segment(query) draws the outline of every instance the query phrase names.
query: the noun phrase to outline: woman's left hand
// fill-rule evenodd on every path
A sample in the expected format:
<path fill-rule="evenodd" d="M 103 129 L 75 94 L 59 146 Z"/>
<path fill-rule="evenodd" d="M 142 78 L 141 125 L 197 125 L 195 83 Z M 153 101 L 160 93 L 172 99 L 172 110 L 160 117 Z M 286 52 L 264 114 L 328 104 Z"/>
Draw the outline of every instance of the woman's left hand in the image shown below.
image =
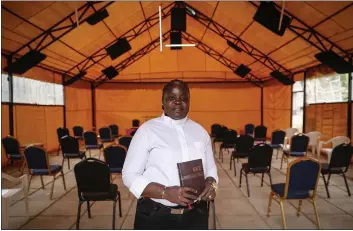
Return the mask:
<path fill-rule="evenodd" d="M 211 185 L 217 181 L 213 178 L 211 177 L 207 177 L 205 181 L 205 188 L 202 193 L 201 193 L 199 197 L 201 200 L 208 201 L 214 200 L 216 196 L 216 190 Z"/>

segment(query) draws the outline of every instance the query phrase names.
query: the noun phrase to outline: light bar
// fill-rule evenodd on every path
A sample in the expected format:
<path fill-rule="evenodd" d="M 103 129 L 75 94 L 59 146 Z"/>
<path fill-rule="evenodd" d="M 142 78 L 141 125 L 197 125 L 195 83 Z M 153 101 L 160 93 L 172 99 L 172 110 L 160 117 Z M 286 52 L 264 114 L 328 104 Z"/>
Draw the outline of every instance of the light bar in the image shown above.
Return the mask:
<path fill-rule="evenodd" d="M 195 44 L 166 44 L 165 47 L 194 47 L 197 45 Z"/>

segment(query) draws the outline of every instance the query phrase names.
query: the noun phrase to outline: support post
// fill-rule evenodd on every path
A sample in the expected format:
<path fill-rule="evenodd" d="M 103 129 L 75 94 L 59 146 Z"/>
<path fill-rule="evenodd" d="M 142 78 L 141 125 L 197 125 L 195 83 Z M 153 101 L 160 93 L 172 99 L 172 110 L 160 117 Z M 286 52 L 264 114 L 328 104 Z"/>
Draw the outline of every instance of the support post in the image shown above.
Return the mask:
<path fill-rule="evenodd" d="M 14 123 L 13 106 L 13 74 L 11 70 L 11 68 L 10 67 L 8 72 L 9 90 L 9 131 L 11 136 L 14 136 Z M 10 56 L 7 56 L 7 65 L 9 68 L 12 64 L 12 55 L 8 55 Z"/>
<path fill-rule="evenodd" d="M 264 111 L 263 104 L 264 106 L 263 90 L 264 87 L 259 88 L 261 89 L 261 124 L 263 127 L 263 123 Z"/>
<path fill-rule="evenodd" d="M 347 135 L 351 140 L 352 136 L 351 132 L 352 130 L 352 96 L 352 77 L 353 77 L 352 73 L 348 73 L 348 106 L 347 108 L 348 112 L 347 123 Z M 351 64 L 353 62 L 353 58 L 351 56 L 350 60 Z"/>
<path fill-rule="evenodd" d="M 307 72 L 308 71 L 304 70 L 304 82 L 303 97 L 303 126 L 302 130 L 304 134 L 306 131 L 306 104 L 306 86 Z"/>
<path fill-rule="evenodd" d="M 63 108 L 63 127 L 67 128 L 66 127 L 66 100 L 65 87 L 64 83 L 65 79 L 64 80 L 64 75 L 62 76 L 63 92 L 63 105 L 64 103 Z"/>
<path fill-rule="evenodd" d="M 96 112 L 95 95 L 95 87 L 94 82 L 91 82 L 91 94 L 92 92 L 91 96 L 92 100 L 91 99 L 92 107 L 92 130 L 95 131 L 96 131 L 96 115 L 95 117 Z"/>

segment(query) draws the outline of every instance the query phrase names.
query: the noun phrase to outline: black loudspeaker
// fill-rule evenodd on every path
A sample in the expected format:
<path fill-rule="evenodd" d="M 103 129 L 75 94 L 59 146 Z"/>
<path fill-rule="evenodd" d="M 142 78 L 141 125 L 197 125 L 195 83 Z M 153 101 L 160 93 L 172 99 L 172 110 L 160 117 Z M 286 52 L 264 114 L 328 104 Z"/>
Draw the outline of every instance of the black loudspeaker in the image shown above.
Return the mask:
<path fill-rule="evenodd" d="M 243 78 L 248 74 L 250 73 L 251 69 L 248 67 L 242 64 L 234 71 L 234 73 Z"/>
<path fill-rule="evenodd" d="M 334 52 L 332 51 L 324 51 L 326 52 L 322 52 L 315 55 L 316 59 L 317 59 L 322 63 L 330 67 L 336 71 L 337 73 L 341 74 L 353 72 L 353 65 L 346 61 Z"/>
<path fill-rule="evenodd" d="M 80 71 L 80 73 L 79 73 L 70 79 L 64 82 L 64 86 L 67 86 L 72 84 L 86 75 L 86 71 Z"/>
<path fill-rule="evenodd" d="M 232 48 L 239 52 L 242 52 L 242 49 L 240 47 L 228 40 L 227 39 L 227 44 Z"/>
<path fill-rule="evenodd" d="M 281 11 L 277 10 L 274 4 L 270 2 L 261 2 L 259 7 L 253 18 L 254 20 L 273 32 L 278 35 L 283 36 L 287 27 L 290 25 L 291 20 L 287 15 L 283 14 L 282 22 L 280 30 L 278 30 L 280 19 Z"/>
<path fill-rule="evenodd" d="M 18 74 L 22 74 L 24 73 L 41 62 L 42 61 L 47 57 L 46 55 L 41 53 L 37 51 L 32 50 L 24 55 L 18 59 L 11 65 L 3 69 L 7 72 L 10 72 Z"/>
<path fill-rule="evenodd" d="M 94 25 L 101 21 L 102 21 L 109 16 L 108 11 L 105 9 L 98 11 L 93 14 L 86 19 L 87 23 L 91 25 Z"/>
<path fill-rule="evenodd" d="M 103 70 L 102 71 L 104 75 L 107 75 L 105 76 L 109 79 L 112 79 L 118 75 L 119 73 L 113 66 L 109 66 L 109 67 Z"/>
<path fill-rule="evenodd" d="M 126 38 L 119 38 L 116 43 L 105 49 L 111 58 L 113 60 L 125 53 L 132 49 L 129 43 Z"/>
<path fill-rule="evenodd" d="M 280 82 L 285 85 L 290 85 L 294 84 L 294 82 L 291 77 L 290 79 L 288 76 L 287 76 L 276 70 L 272 72 L 269 74 Z"/>
<path fill-rule="evenodd" d="M 186 31 L 186 8 L 172 8 L 171 11 L 171 30 L 182 31 Z"/>
<path fill-rule="evenodd" d="M 170 44 L 174 45 L 177 44 L 182 44 L 182 37 L 181 32 L 177 31 L 178 32 L 170 32 Z M 171 47 L 171 50 L 180 50 L 183 48 L 181 47 Z"/>

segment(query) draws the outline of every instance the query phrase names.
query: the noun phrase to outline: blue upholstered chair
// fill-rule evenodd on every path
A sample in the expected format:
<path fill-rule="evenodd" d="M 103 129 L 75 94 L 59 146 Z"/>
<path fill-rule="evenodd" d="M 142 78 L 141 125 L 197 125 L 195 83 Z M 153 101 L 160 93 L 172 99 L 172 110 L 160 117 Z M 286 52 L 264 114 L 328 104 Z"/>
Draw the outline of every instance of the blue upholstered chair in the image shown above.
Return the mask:
<path fill-rule="evenodd" d="M 128 150 L 131 142 L 132 138 L 131 136 L 122 136 L 118 139 L 118 143 L 123 146 Z"/>
<path fill-rule="evenodd" d="M 69 132 L 70 131 L 66 128 L 64 127 L 60 127 L 56 129 L 57 133 L 57 136 L 59 144 L 58 149 L 57 155 L 59 155 L 61 147 L 61 143 L 60 142 L 62 137 L 70 135 Z"/>
<path fill-rule="evenodd" d="M 232 162 L 234 166 L 234 173 L 236 177 L 236 171 L 235 158 L 237 158 L 237 163 L 239 160 L 239 158 L 247 158 L 254 144 L 254 138 L 248 135 L 240 135 L 236 140 L 235 150 L 232 153 L 230 160 L 230 171 L 232 167 Z"/>
<path fill-rule="evenodd" d="M 114 124 L 112 124 L 108 126 L 110 128 L 111 132 L 113 138 L 118 138 L 119 136 L 119 129 L 118 125 Z"/>
<path fill-rule="evenodd" d="M 113 139 L 111 131 L 109 127 L 103 127 L 99 129 L 99 133 L 101 141 L 103 144 L 103 146 L 105 142 L 106 143 L 113 142 L 114 141 L 114 137 Z"/>
<path fill-rule="evenodd" d="M 7 161 L 5 168 L 6 169 L 9 164 L 15 161 L 22 161 L 22 165 L 20 168 L 21 176 L 23 173 L 24 168 L 25 164 L 25 161 L 20 151 L 20 145 L 17 139 L 9 135 L 2 139 L 2 143 L 4 148 Z"/>
<path fill-rule="evenodd" d="M 258 125 L 260 126 L 256 126 L 254 130 L 254 137 L 255 141 L 266 141 L 267 129 L 268 128 L 262 125 Z"/>
<path fill-rule="evenodd" d="M 112 174 L 118 174 L 122 172 L 122 170 L 125 160 L 127 152 L 127 150 L 124 146 L 117 144 L 112 144 L 105 148 L 104 149 L 103 154 L 104 152 L 104 158 L 109 167 L 111 180 L 112 182 Z"/>
<path fill-rule="evenodd" d="M 285 139 L 285 135 L 286 135 L 285 131 L 281 130 L 276 130 L 272 132 L 271 144 L 270 145 L 273 149 L 277 150 L 276 157 L 277 160 L 278 156 L 279 150 L 283 148 L 284 143 Z"/>
<path fill-rule="evenodd" d="M 63 153 L 62 167 L 64 164 L 64 160 L 67 159 L 68 163 L 68 169 L 70 169 L 70 159 L 76 159 L 78 158 L 82 160 L 84 158 L 86 158 L 86 152 L 84 151 L 80 151 L 79 145 L 79 141 L 75 138 L 71 136 L 65 136 L 61 138 L 62 155 Z"/>
<path fill-rule="evenodd" d="M 295 160 L 288 165 L 286 178 L 286 182 L 284 183 L 275 184 L 271 185 L 271 192 L 269 198 L 268 211 L 267 216 L 270 216 L 272 199 L 274 199 L 280 206 L 283 225 L 283 228 L 286 229 L 286 224 L 283 205 L 283 200 L 299 200 L 297 211 L 297 216 L 300 216 L 301 210 L 302 200 L 306 199 L 310 201 L 313 205 L 316 218 L 317 226 L 320 230 L 320 224 L 317 209 L 316 203 L 315 199 L 317 191 L 317 186 L 320 175 L 321 168 L 321 164 L 316 160 L 311 158 L 305 157 L 300 157 Z"/>
<path fill-rule="evenodd" d="M 97 135 L 95 132 L 91 131 L 88 131 L 84 132 L 85 147 L 89 152 L 90 158 L 91 156 L 91 150 L 94 149 L 98 149 L 99 151 L 99 159 L 100 157 L 102 147 L 103 149 L 103 144 L 99 144 L 98 142 Z"/>
<path fill-rule="evenodd" d="M 50 165 L 49 160 L 49 158 L 45 150 L 39 147 L 33 146 L 28 146 L 24 151 L 24 155 L 26 160 L 29 171 L 30 177 L 28 186 L 28 190 L 29 190 L 31 181 L 33 177 L 38 175 L 41 179 L 42 189 L 44 189 L 43 175 L 44 176 L 53 176 L 53 181 L 50 195 L 50 199 L 52 199 L 54 186 L 57 174 L 61 173 L 62 178 L 63 182 L 64 188 L 66 191 L 66 187 L 65 180 L 63 172 L 62 165 Z"/>
<path fill-rule="evenodd" d="M 73 133 L 75 138 L 78 139 L 83 139 L 83 133 L 84 131 L 82 126 L 74 126 L 73 129 Z"/>
<path fill-rule="evenodd" d="M 246 124 L 245 127 L 245 135 L 248 135 L 253 136 L 255 125 L 253 124 Z"/>
<path fill-rule="evenodd" d="M 231 129 L 229 130 L 228 130 L 223 139 L 223 141 L 220 147 L 220 151 L 219 154 L 221 157 L 223 163 L 223 153 L 224 149 L 228 149 L 226 150 L 233 148 L 234 150 L 235 146 L 237 137 L 238 136 L 237 131 Z"/>
<path fill-rule="evenodd" d="M 289 149 L 288 148 L 284 148 L 283 150 L 283 154 L 282 156 L 280 169 L 282 169 L 283 161 L 286 160 L 288 165 L 289 161 L 289 157 L 291 156 L 296 157 L 302 157 L 306 155 L 307 153 L 309 141 L 309 137 L 302 133 L 296 135 L 291 138 L 291 143 Z"/>

